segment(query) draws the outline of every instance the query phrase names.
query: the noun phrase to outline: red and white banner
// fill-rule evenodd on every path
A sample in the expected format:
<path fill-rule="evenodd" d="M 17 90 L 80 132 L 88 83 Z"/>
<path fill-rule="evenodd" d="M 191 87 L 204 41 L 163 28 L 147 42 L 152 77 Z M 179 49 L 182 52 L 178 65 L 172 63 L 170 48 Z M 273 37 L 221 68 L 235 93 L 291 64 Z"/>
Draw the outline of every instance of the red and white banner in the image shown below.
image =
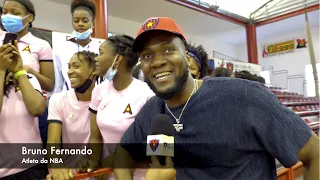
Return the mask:
<path fill-rule="evenodd" d="M 261 66 L 256 64 L 240 62 L 236 61 L 227 60 L 217 59 L 215 57 L 214 62 L 214 67 L 223 67 L 229 69 L 229 71 L 233 73 L 233 72 L 245 70 L 253 74 L 259 75 L 259 74 L 261 70 Z"/>
<path fill-rule="evenodd" d="M 297 49 L 306 48 L 307 46 L 307 42 L 305 38 L 295 38 L 297 39 L 293 39 L 277 43 L 265 45 L 263 45 L 262 50 L 262 57 L 268 57 L 276 55 L 289 53 L 293 52 Z"/>

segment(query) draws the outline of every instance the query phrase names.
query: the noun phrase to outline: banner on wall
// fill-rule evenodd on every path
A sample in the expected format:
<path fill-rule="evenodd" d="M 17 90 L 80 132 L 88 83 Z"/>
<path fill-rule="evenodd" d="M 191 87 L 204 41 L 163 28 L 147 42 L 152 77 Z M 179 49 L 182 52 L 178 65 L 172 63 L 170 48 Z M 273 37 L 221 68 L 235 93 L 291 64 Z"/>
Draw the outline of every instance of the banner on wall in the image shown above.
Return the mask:
<path fill-rule="evenodd" d="M 283 54 L 287 53 L 294 52 L 295 48 L 295 39 L 283 42 L 267 45 L 263 46 L 263 50 L 262 55 L 263 57 L 267 57 L 276 55 Z"/>
<path fill-rule="evenodd" d="M 294 39 L 278 43 L 266 45 L 263 46 L 262 51 L 262 57 L 268 57 L 276 55 L 289 53 L 293 52 L 297 49 L 306 48 L 307 46 L 307 40 L 306 42 L 305 38 L 296 38 L 298 39 Z"/>
<path fill-rule="evenodd" d="M 296 39 L 297 46 L 296 47 L 297 49 L 306 48 L 307 46 L 307 42 L 304 38 L 302 39 Z"/>
<path fill-rule="evenodd" d="M 215 57 L 214 62 L 214 67 L 223 67 L 229 69 L 229 71 L 233 73 L 237 71 L 240 71 L 245 70 L 253 74 L 259 75 L 259 74 L 261 70 L 261 66 L 256 64 L 240 62 L 228 60 L 216 59 Z"/>

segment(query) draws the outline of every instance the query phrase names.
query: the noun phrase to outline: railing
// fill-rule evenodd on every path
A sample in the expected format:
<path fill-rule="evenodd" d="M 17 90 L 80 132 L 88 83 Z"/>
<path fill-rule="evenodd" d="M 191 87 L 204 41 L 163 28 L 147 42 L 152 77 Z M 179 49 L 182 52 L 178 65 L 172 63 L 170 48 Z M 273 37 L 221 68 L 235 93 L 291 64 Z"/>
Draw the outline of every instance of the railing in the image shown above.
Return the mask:
<path fill-rule="evenodd" d="M 298 162 L 297 164 L 290 168 L 283 168 L 278 170 L 277 173 L 278 180 L 297 180 L 295 179 L 299 178 L 303 176 L 303 166 L 302 162 Z"/>
<path fill-rule="evenodd" d="M 294 92 L 300 94 L 304 94 L 304 75 L 292 75 L 287 77 L 288 79 L 288 89 L 290 92 Z"/>
<path fill-rule="evenodd" d="M 213 50 L 213 56 L 214 60 L 215 58 L 223 60 L 229 60 L 233 61 L 242 62 L 241 60 L 234 58 L 224 54 L 217 51 Z"/>
<path fill-rule="evenodd" d="M 274 69 L 273 66 L 265 66 L 261 69 L 264 71 L 269 71 L 268 75 L 269 74 L 270 85 L 272 85 L 274 81 L 273 80 L 273 73 Z"/>
<path fill-rule="evenodd" d="M 107 174 L 111 173 L 114 171 L 110 168 L 101 168 L 103 169 L 99 169 L 91 173 L 79 173 L 75 174 L 74 180 L 78 180 L 87 178 L 94 177 Z"/>
<path fill-rule="evenodd" d="M 279 16 L 285 14 L 296 11 L 302 9 L 306 6 L 307 7 L 315 5 L 319 3 L 319 1 L 317 0 L 270 0 L 259 8 L 253 12 L 251 13 L 250 18 L 256 22 L 264 21 L 265 20 Z M 306 4 L 303 3 L 305 2 Z"/>
<path fill-rule="evenodd" d="M 282 168 L 278 170 L 277 169 L 277 174 L 278 180 L 295 180 L 295 179 L 303 176 L 303 166 L 302 162 L 298 162 L 297 164 L 290 168 Z M 79 173 L 75 174 L 74 180 L 78 180 L 87 178 L 94 177 L 107 174 L 112 173 L 113 170 L 110 168 L 102 168 L 104 169 L 99 169 L 91 173 Z"/>
<path fill-rule="evenodd" d="M 262 71 L 269 71 L 270 85 L 276 87 L 280 87 L 287 90 L 291 92 L 295 92 L 299 94 L 303 94 L 306 98 L 308 95 L 307 91 L 308 89 L 308 83 L 305 79 L 305 77 L 303 74 L 293 75 L 288 76 L 288 71 L 286 70 L 274 71 L 274 70 L 273 66 L 264 66 L 262 69 Z"/>
<path fill-rule="evenodd" d="M 288 71 L 286 70 L 282 70 L 278 71 L 274 71 L 273 74 L 273 86 L 278 87 L 280 87 L 284 89 L 288 89 Z"/>
<path fill-rule="evenodd" d="M 303 175 L 303 164 L 300 162 L 297 163 L 297 164 L 290 168 L 282 168 L 277 171 L 277 174 L 278 180 L 295 180 L 295 178 L 300 177 Z M 79 173 L 75 174 L 74 180 L 78 180 L 87 178 L 94 177 L 107 174 L 112 173 L 112 169 L 110 168 L 106 168 L 102 169 L 98 169 L 98 170 L 91 173 Z"/>
<path fill-rule="evenodd" d="M 239 15 L 228 11 L 224 9 L 221 9 L 218 4 L 215 4 L 209 3 L 203 0 L 184 0 L 186 1 L 197 5 L 211 10 L 211 11 L 218 12 L 225 15 L 229 16 L 244 22 L 249 22 L 249 19 L 245 17 Z"/>

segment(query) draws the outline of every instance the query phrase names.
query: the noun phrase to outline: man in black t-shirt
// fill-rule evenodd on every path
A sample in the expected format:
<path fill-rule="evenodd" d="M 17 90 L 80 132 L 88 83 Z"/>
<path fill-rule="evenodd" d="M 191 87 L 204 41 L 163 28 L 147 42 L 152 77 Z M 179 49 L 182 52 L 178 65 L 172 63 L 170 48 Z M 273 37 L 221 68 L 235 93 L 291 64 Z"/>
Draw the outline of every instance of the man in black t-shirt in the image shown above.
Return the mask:
<path fill-rule="evenodd" d="M 176 129 L 173 135 L 175 142 L 173 163 L 177 172 L 176 179 L 181 180 L 197 179 L 204 180 L 273 180 L 277 180 L 275 158 L 286 167 L 290 167 L 296 164 L 298 160 L 302 161 L 306 169 L 305 180 L 319 180 L 319 137 L 313 133 L 307 124 L 297 115 L 279 102 L 275 95 L 268 91 L 262 84 L 237 78 L 206 78 L 202 80 L 194 80 L 188 70 L 187 61 L 188 56 L 185 46 L 185 37 L 180 27 L 170 18 L 159 17 L 148 19 L 140 30 L 134 43 L 133 50 L 139 53 L 141 67 L 147 83 L 156 95 L 148 101 L 140 111 L 132 124 L 124 134 L 114 156 L 114 172 L 118 180 L 125 179 L 133 179 L 130 171 L 122 168 L 129 168 L 130 160 L 141 161 L 146 160 L 146 140 L 152 119 L 158 114 L 166 114 L 171 117 Z"/>

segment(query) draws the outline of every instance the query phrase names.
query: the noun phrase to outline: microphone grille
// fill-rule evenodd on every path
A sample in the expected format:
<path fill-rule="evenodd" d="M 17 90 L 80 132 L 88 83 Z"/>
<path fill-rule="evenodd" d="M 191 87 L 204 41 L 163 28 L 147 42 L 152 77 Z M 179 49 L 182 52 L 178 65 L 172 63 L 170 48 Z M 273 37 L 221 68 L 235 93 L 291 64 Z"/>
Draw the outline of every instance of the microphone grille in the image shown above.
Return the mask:
<path fill-rule="evenodd" d="M 172 119 L 167 115 L 163 114 L 159 114 L 155 116 L 155 117 L 151 122 L 150 128 L 149 131 L 149 135 L 153 135 L 162 134 L 169 136 L 173 136 L 173 124 Z"/>

